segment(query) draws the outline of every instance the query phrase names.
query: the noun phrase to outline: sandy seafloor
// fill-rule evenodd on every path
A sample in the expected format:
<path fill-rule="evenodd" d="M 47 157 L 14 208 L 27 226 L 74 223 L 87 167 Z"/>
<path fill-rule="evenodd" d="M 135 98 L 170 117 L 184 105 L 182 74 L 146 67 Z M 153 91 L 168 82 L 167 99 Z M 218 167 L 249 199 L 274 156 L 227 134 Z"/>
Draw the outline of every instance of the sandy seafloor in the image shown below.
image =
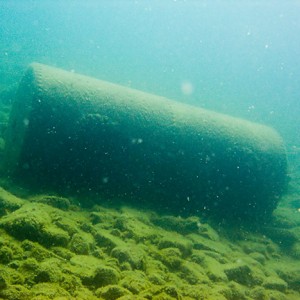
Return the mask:
<path fill-rule="evenodd" d="M 288 190 L 275 212 L 271 224 L 254 232 L 244 228 L 228 226 L 196 217 L 182 218 L 178 216 L 162 216 L 156 212 L 123 206 L 96 205 L 88 209 L 80 207 L 78 199 L 61 197 L 57 195 L 37 194 L 8 182 L 2 177 L 0 187 L 0 299 L 18 300 L 29 299 L 37 300 L 46 299 L 124 299 L 194 299 L 239 300 L 246 299 L 267 300 L 300 299 L 300 151 L 295 147 L 288 150 L 290 165 L 290 181 Z M 15 91 L 15 86 L 1 88 L 0 94 L 0 159 L 2 159 L 4 143 L 3 135 L 6 127 L 12 99 Z"/>

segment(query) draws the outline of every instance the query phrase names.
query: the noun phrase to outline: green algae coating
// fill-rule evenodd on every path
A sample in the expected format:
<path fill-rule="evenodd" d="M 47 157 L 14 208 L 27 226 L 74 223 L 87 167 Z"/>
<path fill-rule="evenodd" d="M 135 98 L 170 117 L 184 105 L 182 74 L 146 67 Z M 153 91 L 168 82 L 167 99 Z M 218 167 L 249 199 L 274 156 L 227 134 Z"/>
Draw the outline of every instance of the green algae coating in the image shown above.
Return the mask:
<path fill-rule="evenodd" d="M 13 195 L 2 188 L 0 186 L 0 216 L 4 215 L 21 207 L 24 202 L 25 201 Z"/>
<path fill-rule="evenodd" d="M 70 238 L 68 233 L 62 229 L 53 224 L 53 217 L 47 212 L 51 211 L 51 208 L 43 204 L 27 203 L 19 209 L 15 211 L 9 215 L 3 217 L 0 221 L 0 227 L 4 228 L 9 233 L 17 238 L 22 239 L 28 239 L 33 241 L 37 241 L 42 244 L 46 246 L 62 245 L 66 245 Z"/>
<path fill-rule="evenodd" d="M 228 229 L 228 237 L 221 228 L 204 223 L 200 218 L 196 219 L 202 226 L 188 227 L 184 234 L 178 232 L 185 220 L 190 224 L 191 218 L 172 217 L 170 224 L 166 225 L 168 218 L 159 216 L 151 212 L 143 212 L 125 207 L 118 210 L 96 206 L 88 210 L 67 210 L 35 201 L 48 196 L 45 195 L 30 197 L 33 202 L 21 198 L 21 206 L 11 213 L 1 217 L 0 242 L 0 299 L 9 300 L 58 300 L 65 299 L 69 300 L 152 299 L 212 300 L 216 299 L 229 300 L 237 299 L 256 300 L 294 300 L 299 299 L 300 268 L 298 263 L 271 240 L 259 233 L 240 230 L 240 234 L 233 237 L 233 229 Z M 44 242 L 49 235 L 49 227 L 62 230 L 69 235 L 68 242 L 59 245 Z M 22 230 L 23 226 L 31 230 Z M 162 227 L 155 224 L 166 224 Z M 8 199 L 14 199 L 12 194 Z M 300 243 L 300 238 L 295 244 Z"/>
<path fill-rule="evenodd" d="M 19 89 L 17 100 L 14 104 L 7 133 L 3 168 L 22 181 L 69 194 L 74 193 L 100 194 L 110 199 L 122 198 L 126 202 L 132 201 L 140 204 L 183 214 L 199 212 L 211 213 L 222 218 L 243 220 L 248 219 L 264 220 L 272 213 L 285 186 L 286 166 L 286 155 L 282 140 L 276 132 L 271 128 L 213 112 L 179 103 L 157 96 L 39 64 L 33 63 L 24 77 Z"/>

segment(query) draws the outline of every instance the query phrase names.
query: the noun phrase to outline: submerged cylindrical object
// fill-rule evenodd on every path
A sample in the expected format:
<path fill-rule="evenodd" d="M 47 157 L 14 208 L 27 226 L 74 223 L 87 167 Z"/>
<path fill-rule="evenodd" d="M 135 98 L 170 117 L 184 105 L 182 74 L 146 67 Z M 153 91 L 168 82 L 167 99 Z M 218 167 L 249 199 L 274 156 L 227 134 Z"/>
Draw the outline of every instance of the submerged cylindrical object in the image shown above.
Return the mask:
<path fill-rule="evenodd" d="M 225 218 L 258 219 L 269 216 L 277 204 L 286 182 L 286 154 L 282 139 L 274 130 L 268 127 L 173 101 L 157 96 L 40 64 L 34 63 L 29 68 L 20 85 L 16 101 L 13 105 L 6 141 L 5 168 L 15 178 L 63 193 L 73 192 L 98 194 L 112 199 L 138 203 L 147 207 L 155 207 L 168 210 L 179 214 L 194 214 L 198 212 L 210 212 Z"/>

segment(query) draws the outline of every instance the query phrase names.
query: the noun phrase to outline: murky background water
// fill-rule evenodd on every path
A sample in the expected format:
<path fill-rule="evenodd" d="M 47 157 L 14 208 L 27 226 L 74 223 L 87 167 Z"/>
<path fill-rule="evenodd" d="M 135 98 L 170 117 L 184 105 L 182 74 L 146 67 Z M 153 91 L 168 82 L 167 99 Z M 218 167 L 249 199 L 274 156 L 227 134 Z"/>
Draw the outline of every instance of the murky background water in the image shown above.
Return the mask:
<path fill-rule="evenodd" d="M 35 61 L 53 65 L 150 92 L 244 118 L 269 124 L 281 132 L 288 143 L 299 146 L 299 105 L 300 51 L 299 35 L 300 23 L 299 17 L 300 5 L 298 1 L 170 1 L 0 1 L 0 57 L 0 86 L 16 83 L 29 63 Z"/>

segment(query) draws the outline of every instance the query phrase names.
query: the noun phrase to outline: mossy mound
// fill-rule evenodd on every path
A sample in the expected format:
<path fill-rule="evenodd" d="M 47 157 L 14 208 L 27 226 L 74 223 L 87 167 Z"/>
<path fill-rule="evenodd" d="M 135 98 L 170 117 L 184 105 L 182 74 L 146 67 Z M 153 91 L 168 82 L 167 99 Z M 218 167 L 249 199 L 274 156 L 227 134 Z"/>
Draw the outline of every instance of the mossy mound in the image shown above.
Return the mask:
<path fill-rule="evenodd" d="M 144 212 L 125 207 L 118 209 L 107 208 L 96 206 L 90 209 L 84 209 L 77 206 L 71 200 L 57 196 L 37 195 L 26 200 L 17 197 L 0 188 L 0 195 L 3 211 L 0 221 L 0 299 L 36 300 L 63 299 L 89 300 L 132 299 L 179 299 L 228 300 L 243 299 L 268 300 L 296 299 L 299 297 L 300 267 L 298 263 L 300 250 L 298 238 L 289 248 L 294 251 L 289 253 L 276 238 L 273 240 L 262 234 L 210 225 L 195 217 L 186 219 L 173 216 L 159 216 L 151 212 Z M 280 227 L 275 230 L 297 231 L 298 223 L 293 222 L 293 226 Z"/>
<path fill-rule="evenodd" d="M 25 203 L 24 200 L 21 199 L 13 195 L 5 190 L 1 187 L 0 188 L 0 216 L 6 215 L 7 214 L 19 208 Z"/>
<path fill-rule="evenodd" d="M 6 230 L 10 234 L 18 239 L 23 240 L 28 239 L 32 241 L 36 241 L 46 246 L 52 246 L 57 245 L 66 246 L 70 238 L 68 233 L 54 224 L 55 211 L 50 209 L 51 208 L 43 204 L 35 203 L 25 203 L 22 207 L 8 215 L 4 217 L 0 220 L 0 226 Z"/>

